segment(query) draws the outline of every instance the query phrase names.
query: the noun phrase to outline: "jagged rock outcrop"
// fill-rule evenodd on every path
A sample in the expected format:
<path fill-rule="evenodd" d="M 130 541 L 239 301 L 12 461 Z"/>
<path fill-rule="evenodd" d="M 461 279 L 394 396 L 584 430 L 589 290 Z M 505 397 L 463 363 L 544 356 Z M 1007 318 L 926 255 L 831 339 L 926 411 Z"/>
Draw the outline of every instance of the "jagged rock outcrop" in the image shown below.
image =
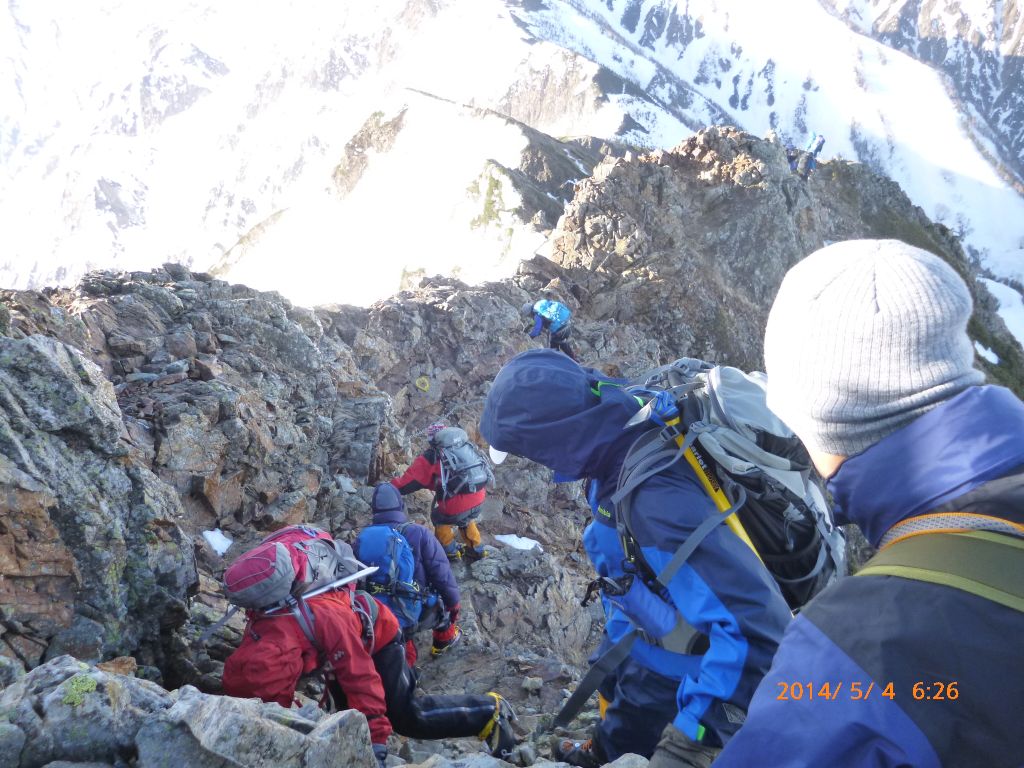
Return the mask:
<path fill-rule="evenodd" d="M 806 183 L 790 172 L 781 142 L 760 139 L 731 127 L 710 127 L 690 137 L 673 150 L 602 161 L 591 178 L 582 182 L 554 237 L 553 260 L 571 269 L 584 298 L 581 303 L 588 317 L 642 326 L 666 350 L 751 368 L 762 368 L 762 331 L 772 299 L 787 269 L 808 254 L 830 242 L 859 238 L 897 238 L 937 253 L 963 275 L 975 298 L 976 310 L 971 326 L 972 336 L 1001 357 L 998 367 L 979 357 L 978 363 L 992 378 L 1021 390 L 1024 356 L 996 313 L 995 301 L 976 280 L 978 272 L 949 228 L 930 222 L 893 181 L 876 174 L 863 165 L 844 161 L 823 162 Z"/>
<path fill-rule="evenodd" d="M 894 184 L 848 162 L 823 162 L 807 183 L 791 175 L 780 144 L 725 127 L 704 130 L 672 151 L 605 159 L 594 177 L 579 183 L 553 243 L 553 259 L 526 260 L 510 280 L 472 287 L 451 278 L 431 278 L 367 309 L 339 306 L 302 309 L 281 298 L 169 265 L 146 273 L 93 273 L 75 290 L 0 293 L 0 570 L 4 608 L 0 655 L 0 684 L 27 691 L 23 668 L 65 651 L 93 661 L 134 654 L 144 676 L 161 677 L 165 685 L 218 693 L 223 660 L 239 640 L 244 621 L 238 616 L 206 640 L 200 634 L 227 608 L 216 583 L 225 563 L 277 526 L 308 520 L 348 539 L 368 521 L 370 487 L 401 472 L 424 446 L 423 429 L 436 420 L 464 427 L 473 438 L 489 383 L 508 358 L 538 343 L 524 335 L 520 305 L 548 291 L 575 310 L 573 342 L 585 364 L 625 377 L 686 354 L 759 369 L 764 319 L 785 269 L 828 241 L 859 237 L 898 237 L 942 255 L 968 279 L 977 300 L 971 335 L 1000 356 L 1000 364 L 977 361 L 993 378 L 1021 390 L 1022 355 L 950 231 L 928 221 Z M 463 590 L 465 642 L 440 660 L 425 664 L 420 683 L 430 692 L 500 690 L 518 705 L 525 733 L 544 725 L 577 679 L 600 630 L 600 609 L 577 605 L 590 570 L 578 542 L 589 516 L 577 484 L 553 485 L 548 470 L 513 456 L 499 468 L 480 523 L 487 542 L 497 533 L 514 533 L 540 541 L 544 551 L 503 549 L 484 561 L 455 567 Z M 183 688 L 146 716 L 147 744 L 172 743 L 185 755 L 219 750 L 231 734 L 197 733 L 214 704 L 196 691 Z M 492 765 L 471 739 L 426 746 L 410 740 L 400 745 L 409 761 L 433 765 Z M 0 726 L 0 742 L 24 754 L 28 730 Z M 235 541 L 222 559 L 202 536 L 214 527 Z M 427 520 L 431 494 L 423 491 L 406 498 L 414 519 Z M 234 719 L 251 711 L 236 701 L 219 710 Z M 543 758 L 549 747 L 540 735 L 528 746 Z M 129 747 L 143 752 L 139 726 Z"/>

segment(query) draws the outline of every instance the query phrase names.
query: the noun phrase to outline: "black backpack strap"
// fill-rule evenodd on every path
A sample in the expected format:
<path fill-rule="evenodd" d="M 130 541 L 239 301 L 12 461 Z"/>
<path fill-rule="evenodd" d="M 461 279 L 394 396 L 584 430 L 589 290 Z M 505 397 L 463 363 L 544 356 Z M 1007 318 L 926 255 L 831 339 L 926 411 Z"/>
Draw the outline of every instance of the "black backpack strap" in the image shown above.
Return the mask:
<path fill-rule="evenodd" d="M 891 544 L 873 557 L 856 575 L 888 575 L 949 586 L 987 599 L 1024 613 L 1024 539 L 992 532 L 972 531 L 960 533 L 922 533 Z"/>
<path fill-rule="evenodd" d="M 621 664 L 628 655 L 633 645 L 638 638 L 638 632 L 634 630 L 629 632 L 617 643 L 600 657 L 591 667 L 553 721 L 553 727 L 565 727 L 579 712 L 593 693 L 598 689 L 602 681 Z"/>

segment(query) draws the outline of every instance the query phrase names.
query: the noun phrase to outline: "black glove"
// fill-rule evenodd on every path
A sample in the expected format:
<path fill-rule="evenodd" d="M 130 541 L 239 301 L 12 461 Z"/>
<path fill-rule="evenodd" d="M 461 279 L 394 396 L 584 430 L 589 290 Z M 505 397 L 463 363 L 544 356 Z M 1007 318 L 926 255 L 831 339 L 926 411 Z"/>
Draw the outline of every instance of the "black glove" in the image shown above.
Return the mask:
<path fill-rule="evenodd" d="M 386 768 L 386 762 L 388 754 L 386 745 L 382 744 L 373 744 L 372 746 L 374 754 L 379 764 L 380 768 Z"/>
<path fill-rule="evenodd" d="M 657 747 L 649 763 L 649 768 L 710 768 L 721 749 L 704 745 L 691 739 L 673 725 L 669 724 L 665 727 Z"/>

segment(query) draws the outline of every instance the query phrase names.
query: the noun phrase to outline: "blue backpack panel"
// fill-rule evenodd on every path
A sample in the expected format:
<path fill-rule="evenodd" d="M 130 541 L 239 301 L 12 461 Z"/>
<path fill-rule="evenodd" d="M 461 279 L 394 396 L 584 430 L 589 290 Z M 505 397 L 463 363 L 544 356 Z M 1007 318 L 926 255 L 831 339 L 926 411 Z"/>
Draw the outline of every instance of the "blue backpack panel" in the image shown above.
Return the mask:
<path fill-rule="evenodd" d="M 423 609 L 423 600 L 426 596 L 415 582 L 415 558 L 411 547 L 402 532 L 411 523 L 406 523 L 396 528 L 386 525 L 372 525 L 361 531 L 356 540 L 355 548 L 361 561 L 366 564 L 378 566 L 379 570 L 367 578 L 365 589 L 390 608 L 404 630 L 416 625 Z"/>

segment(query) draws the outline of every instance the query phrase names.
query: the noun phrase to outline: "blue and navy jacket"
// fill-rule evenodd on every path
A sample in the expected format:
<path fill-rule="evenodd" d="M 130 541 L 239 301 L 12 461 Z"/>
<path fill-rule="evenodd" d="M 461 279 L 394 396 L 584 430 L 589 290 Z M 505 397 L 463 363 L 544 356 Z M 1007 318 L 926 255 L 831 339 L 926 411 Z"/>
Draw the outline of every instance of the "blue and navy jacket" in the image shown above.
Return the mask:
<path fill-rule="evenodd" d="M 571 310 L 563 304 L 557 301 L 547 299 L 543 299 L 536 302 L 533 307 L 535 322 L 533 328 L 528 332 L 531 338 L 537 337 L 545 327 L 552 333 L 557 333 L 568 323 L 571 317 Z"/>
<path fill-rule="evenodd" d="M 756 693 L 746 723 L 714 764 L 718 766 L 835 766 L 839 768 L 868 766 L 929 768 L 971 766 L 992 768 L 1024 765 L 1024 731 L 1020 720 L 1024 707 L 1024 613 L 951 587 L 892 576 L 866 575 L 846 579 L 819 594 L 790 626 L 770 671 Z M 1024 524 L 1024 405 L 1005 388 L 987 386 L 970 388 L 842 464 L 829 484 L 839 522 L 856 522 L 874 546 L 895 523 L 930 513 L 969 512 Z M 955 681 L 958 695 L 954 700 L 947 687 Z M 797 699 L 793 685 L 801 684 Z"/>
<path fill-rule="evenodd" d="M 415 560 L 414 579 L 421 591 L 437 592 L 447 609 L 460 605 L 460 594 L 458 585 L 443 547 L 433 534 L 426 527 L 409 522 L 400 493 L 390 484 L 382 483 L 374 490 L 372 525 L 387 525 L 393 528 L 409 523 L 402 530 L 402 534 L 409 543 Z"/>
<path fill-rule="evenodd" d="M 639 640 L 630 654 L 637 663 L 681 681 L 677 693 L 675 725 L 692 738 L 712 744 L 726 743 L 741 723 L 752 693 L 768 668 L 791 614 L 775 583 L 753 552 L 723 525 L 713 531 L 673 579 L 661 600 L 709 638 L 709 648 L 701 655 L 674 654 Z M 589 478 L 594 516 L 583 541 L 597 573 L 616 577 L 624 572 L 623 552 L 616 529 L 615 509 L 610 500 L 626 452 L 643 427 L 623 428 L 641 405 L 617 386 L 596 386 L 607 378 L 552 350 L 531 350 L 512 359 L 497 375 L 486 400 L 480 426 L 484 438 L 497 449 L 536 460 L 565 477 Z M 688 466 L 680 462 L 665 473 L 654 476 L 640 486 L 633 497 L 633 534 L 650 569 L 658 573 L 703 520 L 719 513 Z M 609 639 L 618 641 L 631 627 L 623 611 L 605 601 Z M 658 637 L 664 629 L 641 627 Z"/>

